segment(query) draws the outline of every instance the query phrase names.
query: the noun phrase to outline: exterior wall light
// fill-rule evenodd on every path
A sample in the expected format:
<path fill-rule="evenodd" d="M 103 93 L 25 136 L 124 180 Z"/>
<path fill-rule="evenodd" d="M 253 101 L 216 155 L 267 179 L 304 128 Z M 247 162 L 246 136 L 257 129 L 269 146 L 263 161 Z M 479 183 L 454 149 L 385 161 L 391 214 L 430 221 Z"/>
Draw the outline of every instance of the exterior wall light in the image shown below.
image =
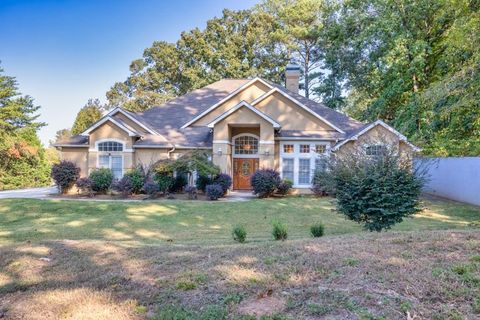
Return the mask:
<path fill-rule="evenodd" d="M 222 156 L 222 150 L 220 147 L 217 152 L 218 157 L 219 156 Z"/>
<path fill-rule="evenodd" d="M 270 153 L 268 149 L 266 149 L 264 153 L 266 155 L 264 156 L 269 156 Z"/>

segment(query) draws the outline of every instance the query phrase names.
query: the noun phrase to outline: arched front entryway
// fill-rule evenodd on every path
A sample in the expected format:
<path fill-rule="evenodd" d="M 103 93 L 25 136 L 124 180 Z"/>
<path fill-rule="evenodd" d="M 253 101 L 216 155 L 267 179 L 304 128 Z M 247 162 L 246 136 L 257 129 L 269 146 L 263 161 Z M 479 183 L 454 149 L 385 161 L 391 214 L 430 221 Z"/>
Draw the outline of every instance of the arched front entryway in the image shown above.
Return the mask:
<path fill-rule="evenodd" d="M 245 133 L 234 136 L 232 139 L 233 182 L 233 190 L 248 190 L 252 189 L 250 181 L 251 177 L 256 170 L 258 170 L 259 164 L 259 136 L 252 134 Z"/>

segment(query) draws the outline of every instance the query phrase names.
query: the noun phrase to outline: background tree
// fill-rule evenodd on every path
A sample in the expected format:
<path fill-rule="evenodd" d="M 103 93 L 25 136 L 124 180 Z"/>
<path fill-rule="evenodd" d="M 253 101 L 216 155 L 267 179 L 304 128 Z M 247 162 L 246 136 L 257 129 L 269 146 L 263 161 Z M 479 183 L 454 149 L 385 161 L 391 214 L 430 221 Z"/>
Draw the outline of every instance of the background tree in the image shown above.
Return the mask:
<path fill-rule="evenodd" d="M 33 104 L 33 99 L 28 96 L 23 96 L 19 93 L 17 83 L 14 77 L 8 76 L 3 74 L 3 69 L 0 68 L 0 189 L 8 189 L 37 186 L 45 185 L 49 183 L 50 168 L 45 156 L 45 152 L 37 135 L 37 130 L 44 124 L 35 120 L 39 117 L 36 113 L 40 107 Z"/>
<path fill-rule="evenodd" d="M 71 130 L 71 135 L 77 135 L 83 132 L 102 117 L 102 111 L 104 108 L 99 99 L 89 99 L 87 103 L 78 113 L 75 120 Z"/>
<path fill-rule="evenodd" d="M 240 78 L 258 76 L 278 82 L 282 79 L 284 69 L 288 60 L 288 53 L 270 36 L 279 26 L 276 20 L 270 15 L 263 12 L 249 10 L 237 11 L 224 10 L 221 17 L 209 20 L 204 31 L 196 28 L 187 32 L 183 32 L 179 40 L 174 44 L 163 42 L 154 42 L 152 47 L 145 49 L 142 59 L 134 60 L 130 67 L 131 74 L 126 81 L 117 83 L 108 91 L 109 108 L 120 105 L 129 110 L 140 111 L 162 103 L 172 98 L 224 78 Z"/>
<path fill-rule="evenodd" d="M 326 6 L 324 2 L 320 0 L 267 0 L 258 6 L 258 10 L 268 14 L 281 25 L 272 32 L 271 37 L 277 40 L 285 46 L 295 62 L 299 63 L 301 67 L 303 83 L 303 87 L 306 97 L 309 98 L 312 90 L 318 83 L 319 78 L 324 74 L 321 70 L 324 56 L 320 46 L 321 39 L 320 35 L 324 24 L 324 20 L 326 10 Z"/>

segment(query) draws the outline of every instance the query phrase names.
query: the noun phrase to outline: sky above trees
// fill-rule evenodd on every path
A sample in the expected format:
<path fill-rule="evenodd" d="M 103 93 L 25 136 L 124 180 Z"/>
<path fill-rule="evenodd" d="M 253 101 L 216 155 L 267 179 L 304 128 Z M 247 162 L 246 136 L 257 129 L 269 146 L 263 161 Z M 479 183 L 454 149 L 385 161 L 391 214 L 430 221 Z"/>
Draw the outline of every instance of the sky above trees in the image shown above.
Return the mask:
<path fill-rule="evenodd" d="M 6 73 L 17 78 L 20 91 L 33 97 L 36 105 L 41 105 L 40 120 L 49 124 L 40 130 L 39 136 L 45 145 L 55 136 L 56 131 L 72 125 L 78 111 L 91 98 L 98 98 L 105 102 L 105 94 L 115 82 L 127 77 L 131 61 L 141 56 L 144 49 L 151 46 L 156 39 L 175 43 L 181 32 L 196 27 L 203 28 L 207 20 L 215 16 L 220 16 L 224 8 L 235 10 L 251 8 L 257 1 L 249 0 L 155 1 L 143 0 L 140 5 L 136 0 L 75 1 L 16 1 L 2 0 L 0 4 L 0 55 L 1 65 Z"/>

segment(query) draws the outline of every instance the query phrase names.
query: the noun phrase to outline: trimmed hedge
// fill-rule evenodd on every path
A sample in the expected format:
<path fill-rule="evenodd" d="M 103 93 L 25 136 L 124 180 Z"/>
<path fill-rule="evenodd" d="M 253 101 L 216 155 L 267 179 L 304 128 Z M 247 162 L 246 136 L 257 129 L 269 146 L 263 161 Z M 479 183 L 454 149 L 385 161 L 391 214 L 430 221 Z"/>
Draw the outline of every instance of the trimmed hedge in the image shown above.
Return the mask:
<path fill-rule="evenodd" d="M 281 182 L 280 176 L 278 172 L 272 169 L 263 169 L 255 171 L 251 178 L 251 183 L 253 190 L 254 194 L 258 195 L 261 198 L 268 197 L 272 195 L 278 188 Z"/>
<path fill-rule="evenodd" d="M 67 192 L 76 182 L 80 176 L 80 168 L 77 167 L 75 163 L 68 161 L 63 160 L 59 163 L 52 166 L 51 176 L 61 193 Z"/>

